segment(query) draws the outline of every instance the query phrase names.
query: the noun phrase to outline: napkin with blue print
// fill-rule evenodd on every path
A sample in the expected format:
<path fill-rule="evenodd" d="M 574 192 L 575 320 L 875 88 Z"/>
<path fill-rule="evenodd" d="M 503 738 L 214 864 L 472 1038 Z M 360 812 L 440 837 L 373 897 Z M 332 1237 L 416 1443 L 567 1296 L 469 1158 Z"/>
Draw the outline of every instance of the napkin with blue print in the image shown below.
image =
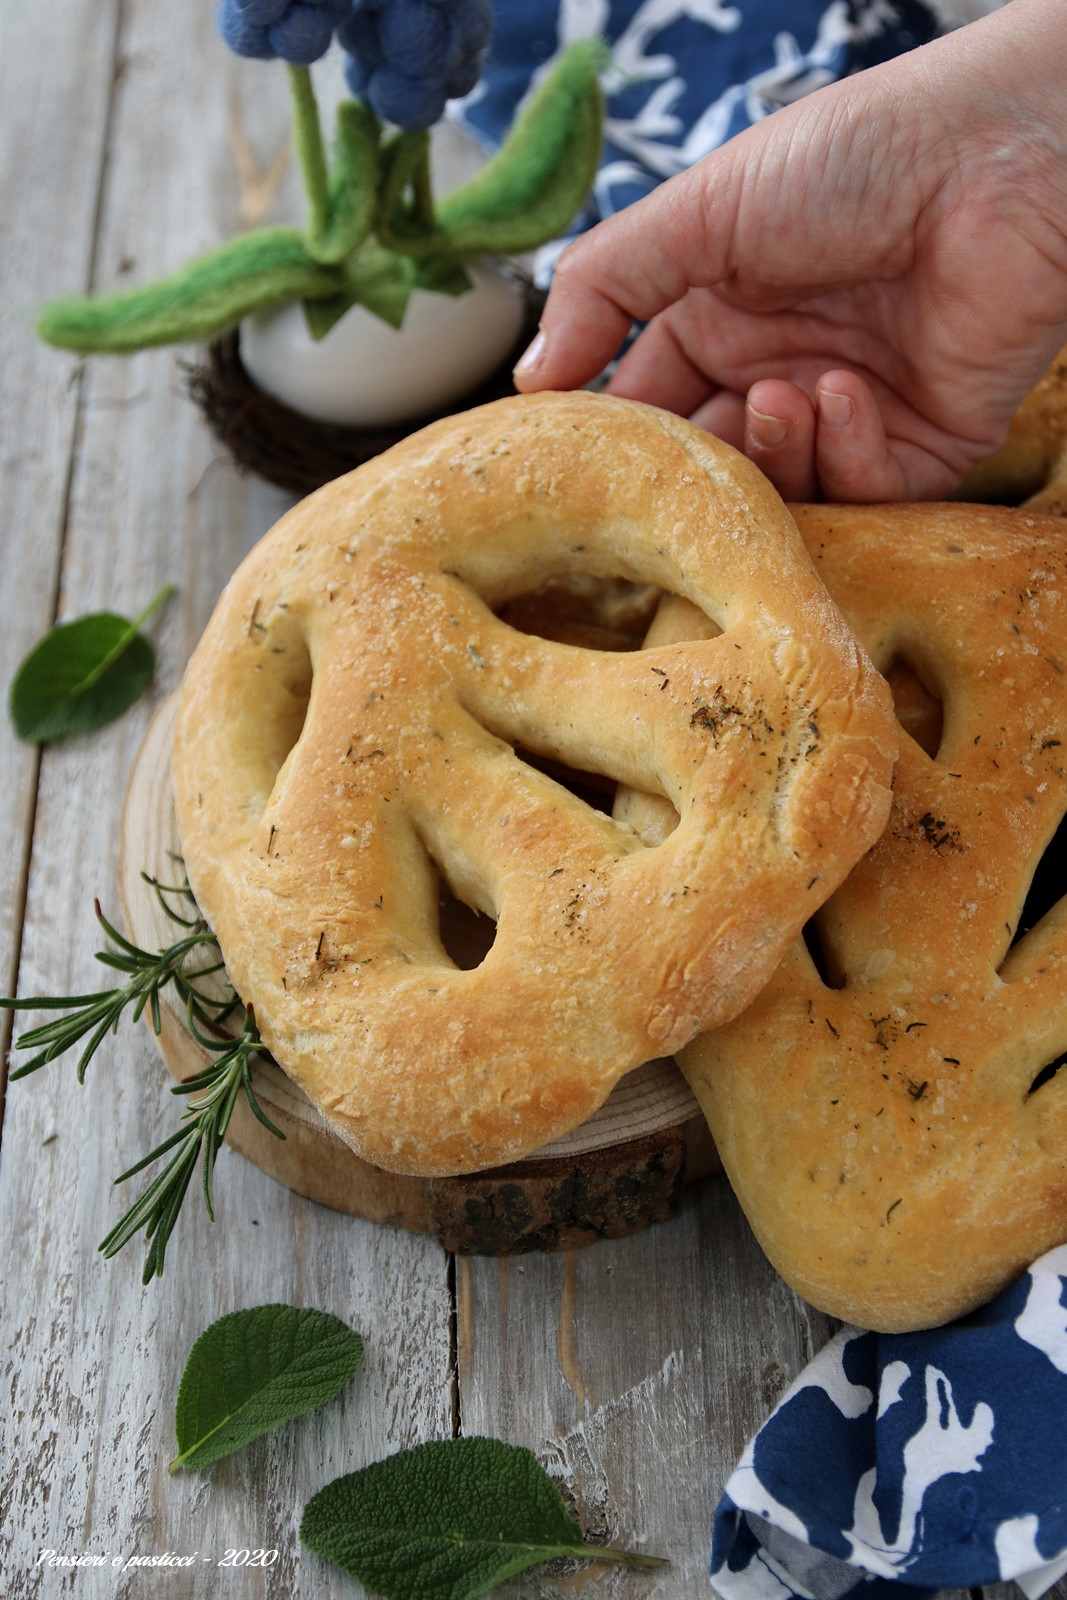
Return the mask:
<path fill-rule="evenodd" d="M 727 1485 L 714 1520 L 711 1581 L 722 1600 L 835 1600 L 858 1594 L 866 1600 L 910 1600 L 942 1590 L 1012 1580 L 1034 1600 L 1067 1572 L 1067 1252 L 1067 1245 L 1047 1254 L 989 1305 L 947 1326 L 910 1334 L 881 1335 L 845 1327 L 795 1381 L 745 1452 Z"/>
<path fill-rule="evenodd" d="M 924 43 L 938 30 L 935 15 L 925 0 L 523 0 L 493 0 L 494 32 L 481 83 L 455 112 L 462 124 L 491 149 L 498 146 L 521 100 L 549 61 L 574 40 L 599 35 L 611 53 L 602 78 L 606 116 L 604 151 L 592 196 L 569 230 L 570 237 L 628 205 L 762 117 L 810 91 Z M 537 275 L 545 282 L 563 240 L 540 255 Z"/>

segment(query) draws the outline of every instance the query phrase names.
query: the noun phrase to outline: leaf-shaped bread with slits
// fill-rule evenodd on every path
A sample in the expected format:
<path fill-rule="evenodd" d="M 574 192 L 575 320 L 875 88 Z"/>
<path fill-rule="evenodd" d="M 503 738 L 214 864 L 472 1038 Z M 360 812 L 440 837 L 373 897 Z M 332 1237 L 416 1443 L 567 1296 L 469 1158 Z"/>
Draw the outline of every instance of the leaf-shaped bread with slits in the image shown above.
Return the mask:
<path fill-rule="evenodd" d="M 889 695 L 820 584 L 787 510 L 754 466 L 689 423 L 651 408 L 599 395 L 549 395 L 506 400 L 436 424 L 304 501 L 251 553 L 227 589 L 185 676 L 174 756 L 176 809 L 189 879 L 270 1052 L 356 1152 L 380 1167 L 423 1174 L 480 1170 L 518 1158 L 585 1121 L 623 1074 L 750 1003 L 804 923 L 884 826 L 896 736 Z M 715 619 L 720 635 L 700 644 L 621 654 L 534 638 L 504 623 L 495 609 L 553 577 L 576 571 L 682 592 Z M 523 758 L 522 751 L 667 797 L 683 819 L 667 844 L 655 849 Z M 445 950 L 438 925 L 438 878 L 468 907 L 497 921 L 494 944 L 478 967 L 461 971 Z"/>
<path fill-rule="evenodd" d="M 1067 811 L 1067 525 L 1058 519 L 992 506 L 799 507 L 798 523 L 820 573 L 877 666 L 886 674 L 917 678 L 935 715 L 903 738 L 888 825 L 744 1016 L 692 1042 L 679 1056 L 741 1202 L 767 1254 L 790 1284 L 814 1304 L 860 1326 L 895 1331 L 942 1323 L 985 1301 L 1042 1252 L 1067 1240 L 1067 1074 L 1056 1071 L 1067 1058 L 1067 880 L 1061 824 Z M 658 639 L 684 637 L 693 629 L 683 617 L 673 629 L 661 618 Z"/>

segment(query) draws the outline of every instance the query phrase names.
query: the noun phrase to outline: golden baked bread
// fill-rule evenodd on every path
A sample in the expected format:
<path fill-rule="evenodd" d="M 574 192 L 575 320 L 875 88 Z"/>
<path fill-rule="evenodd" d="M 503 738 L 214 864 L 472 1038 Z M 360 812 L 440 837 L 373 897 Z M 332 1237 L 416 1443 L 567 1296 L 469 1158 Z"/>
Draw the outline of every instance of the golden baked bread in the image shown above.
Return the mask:
<path fill-rule="evenodd" d="M 505 603 L 497 610 L 500 618 L 521 631 L 562 643 L 606 650 L 625 650 L 638 648 L 644 640 L 663 592 L 651 584 L 635 584 L 624 579 L 603 579 L 579 573 L 553 577 L 536 588 Z"/>
<path fill-rule="evenodd" d="M 300 504 L 254 549 L 227 588 L 185 675 L 173 764 L 179 829 L 191 884 L 268 1048 L 353 1149 L 380 1166 L 424 1175 L 482 1169 L 515 1159 L 585 1120 L 624 1072 L 744 1010 L 805 922 L 884 827 L 897 733 L 888 694 L 819 582 L 787 510 L 753 465 L 672 415 L 609 397 L 551 394 L 504 401 L 436 424 Z M 545 641 L 507 626 L 493 611 L 553 578 L 574 572 L 655 585 L 694 601 L 723 632 L 704 644 L 620 654 Z M 683 820 L 656 850 L 522 759 L 516 748 L 668 798 Z M 438 875 L 461 900 L 498 921 L 494 945 L 477 969 L 459 970 L 443 946 L 438 925 Z"/>
<path fill-rule="evenodd" d="M 928 748 L 904 736 L 889 825 L 744 1015 L 682 1049 L 679 1060 L 710 1124 L 724 1166 L 762 1246 L 788 1283 L 816 1306 L 867 1328 L 898 1331 L 943 1323 L 984 1302 L 1042 1252 L 1067 1240 L 1067 1072 L 1055 1073 L 1067 1060 L 1067 872 L 1063 844 L 1048 852 L 1041 895 L 1026 902 L 1028 887 L 1067 810 L 1067 527 L 1057 519 L 996 507 L 936 506 L 793 508 L 819 571 L 879 669 L 924 685 L 926 705 L 916 724 Z M 683 638 L 700 620 L 667 602 L 653 638 Z M 636 822 L 658 838 L 663 825 L 630 800 Z"/>
<path fill-rule="evenodd" d="M 970 471 L 958 495 L 964 501 L 990 501 L 1024 505 L 1025 510 L 1060 516 L 1067 515 L 1067 351 L 1065 347 L 1020 406 L 1012 420 L 1004 446 Z"/>

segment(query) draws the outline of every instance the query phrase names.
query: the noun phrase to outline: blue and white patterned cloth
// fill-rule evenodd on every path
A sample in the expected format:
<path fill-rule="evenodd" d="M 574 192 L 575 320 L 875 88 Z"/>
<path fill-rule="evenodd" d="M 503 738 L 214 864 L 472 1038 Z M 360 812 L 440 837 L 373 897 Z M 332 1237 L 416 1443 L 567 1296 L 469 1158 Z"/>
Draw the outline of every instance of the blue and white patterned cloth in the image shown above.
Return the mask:
<path fill-rule="evenodd" d="M 988 1306 L 942 1328 L 904 1335 L 882 1335 L 846 1328 L 839 1332 L 793 1384 L 747 1449 L 728 1483 L 714 1519 L 711 1582 L 723 1600 L 837 1600 L 851 1594 L 870 1600 L 913 1600 L 940 1590 L 1013 1580 L 1034 1600 L 1067 1572 L 1067 1246 L 1051 1251 Z"/>
<path fill-rule="evenodd" d="M 568 236 L 623 208 L 767 114 L 832 81 L 903 52 L 933 37 L 938 24 L 927 0 L 520 0 L 494 0 L 494 35 L 480 85 L 453 111 L 458 121 L 490 148 L 498 146 L 521 100 L 558 52 L 577 39 L 599 35 L 611 48 L 611 65 L 602 78 L 606 107 L 605 147 L 593 194 Z M 563 240 L 539 255 L 536 275 L 545 282 Z"/>

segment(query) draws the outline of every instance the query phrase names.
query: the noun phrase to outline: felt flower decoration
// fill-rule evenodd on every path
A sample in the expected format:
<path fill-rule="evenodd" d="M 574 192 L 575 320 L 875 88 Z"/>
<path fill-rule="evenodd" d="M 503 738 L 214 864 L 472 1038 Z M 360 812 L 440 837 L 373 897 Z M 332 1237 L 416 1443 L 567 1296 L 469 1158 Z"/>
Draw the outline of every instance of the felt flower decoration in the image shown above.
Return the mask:
<path fill-rule="evenodd" d="M 584 39 L 562 51 L 519 109 L 503 146 L 473 179 L 439 198 L 432 193 L 428 132 L 449 99 L 466 94 L 476 85 L 493 26 L 489 0 L 221 0 L 217 17 L 223 40 L 242 56 L 286 61 L 292 105 L 293 144 L 309 203 L 304 229 L 278 226 L 243 233 L 158 283 L 100 299 L 68 298 L 45 306 L 37 330 L 46 342 L 82 353 L 126 353 L 155 345 L 211 339 L 255 312 L 300 300 L 313 338 L 320 338 L 354 305 L 359 304 L 399 328 L 414 287 L 457 296 L 472 286 L 463 264 L 485 256 L 516 256 L 559 236 L 584 203 L 598 169 L 603 123 L 599 76 L 607 55 L 599 39 Z M 356 97 L 339 104 L 332 152 L 326 146 L 309 65 L 325 54 L 336 36 L 348 54 L 347 79 Z"/>
<path fill-rule="evenodd" d="M 348 53 L 344 75 L 352 93 L 366 100 L 382 119 L 409 130 L 425 130 L 441 118 L 448 100 L 467 95 L 477 83 L 492 30 L 492 15 L 489 0 L 354 0 L 350 12 L 339 28 L 338 41 Z"/>
<path fill-rule="evenodd" d="M 263 60 L 281 58 L 293 65 L 307 66 L 324 56 L 332 43 L 335 31 L 349 10 L 349 0 L 221 0 L 218 12 L 218 26 L 223 39 L 232 50 L 241 55 Z"/>

